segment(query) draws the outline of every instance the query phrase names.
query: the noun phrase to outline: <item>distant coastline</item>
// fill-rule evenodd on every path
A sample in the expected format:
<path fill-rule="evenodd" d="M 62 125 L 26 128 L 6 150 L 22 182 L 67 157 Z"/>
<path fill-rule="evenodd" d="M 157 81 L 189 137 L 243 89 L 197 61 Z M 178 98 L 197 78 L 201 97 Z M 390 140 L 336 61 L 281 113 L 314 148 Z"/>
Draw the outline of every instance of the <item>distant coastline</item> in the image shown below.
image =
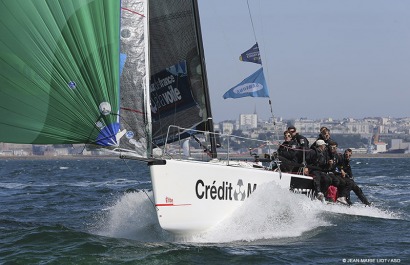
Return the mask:
<path fill-rule="evenodd" d="M 76 160 L 87 159 L 91 160 L 106 159 L 119 159 L 119 157 L 117 156 L 103 155 L 95 155 L 97 156 L 89 155 L 85 156 L 79 155 L 72 155 L 52 156 L 40 156 L 36 155 L 18 156 L 14 156 L 0 155 L 0 160 L 52 160 Z"/>
<path fill-rule="evenodd" d="M 0 160 L 65 160 L 65 159 L 69 160 L 78 159 L 78 160 L 83 159 L 95 160 L 102 159 L 119 159 L 119 156 L 107 155 L 94 155 L 96 156 L 90 155 L 85 156 L 79 155 L 75 155 L 53 156 L 38 156 L 34 155 L 22 156 L 12 156 L 0 155 Z M 357 158 L 410 158 L 410 153 L 400 154 L 388 154 L 378 153 L 374 154 L 360 153 L 353 153 L 352 159 Z"/>
<path fill-rule="evenodd" d="M 410 158 L 410 153 L 400 154 L 392 154 L 378 153 L 374 154 L 360 153 L 353 153 L 352 158 L 352 159 L 357 158 Z"/>

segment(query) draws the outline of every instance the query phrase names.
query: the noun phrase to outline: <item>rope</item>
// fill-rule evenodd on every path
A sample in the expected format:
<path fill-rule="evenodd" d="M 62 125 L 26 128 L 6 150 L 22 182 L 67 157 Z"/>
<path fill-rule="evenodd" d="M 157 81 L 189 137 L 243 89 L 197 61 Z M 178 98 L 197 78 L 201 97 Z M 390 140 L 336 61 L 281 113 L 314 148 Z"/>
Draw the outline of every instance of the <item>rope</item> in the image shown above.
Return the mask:
<path fill-rule="evenodd" d="M 142 189 L 142 190 L 145 194 L 149 200 L 156 211 L 160 210 L 158 208 L 158 206 L 157 208 L 155 204 L 152 200 L 147 193 L 145 189 Z M 130 172 L 134 173 L 134 172 L 130 167 L 128 164 L 129 163 L 125 160 L 123 160 L 124 162 L 127 166 L 130 171 Z"/>
<path fill-rule="evenodd" d="M 78 154 L 82 154 L 86 148 L 87 144 L 92 144 L 96 142 L 94 141 L 90 141 L 91 136 L 94 131 L 97 127 L 96 124 L 103 116 L 104 115 L 100 114 L 95 123 L 94 124 L 94 125 L 88 137 L 87 136 L 87 140 L 90 142 L 85 143 L 82 149 Z"/>
<path fill-rule="evenodd" d="M 310 150 L 311 149 L 297 148 L 293 148 L 289 146 L 281 144 L 278 145 L 281 146 L 282 146 L 286 148 L 287 149 L 289 149 L 299 151 L 304 151 L 306 152 Z"/>
<path fill-rule="evenodd" d="M 255 29 L 251 12 L 249 2 L 249 0 L 247 0 L 247 5 L 250 19 L 252 27 L 254 38 L 256 43 L 258 43 L 256 35 L 256 33 Z M 276 125 L 274 113 L 273 114 L 272 102 L 269 96 L 269 102 L 270 112 L 272 117 L 272 121 L 274 126 Z M 279 139 L 278 135 L 277 134 L 277 139 Z M 261 64 L 262 66 L 262 62 L 261 60 Z M 276 133 L 276 130 L 275 131 Z"/>
<path fill-rule="evenodd" d="M 248 11 L 249 13 L 251 23 L 254 36 L 255 41 L 257 44 L 257 40 L 254 26 L 252 17 L 249 4 L 249 0 L 247 0 Z"/>

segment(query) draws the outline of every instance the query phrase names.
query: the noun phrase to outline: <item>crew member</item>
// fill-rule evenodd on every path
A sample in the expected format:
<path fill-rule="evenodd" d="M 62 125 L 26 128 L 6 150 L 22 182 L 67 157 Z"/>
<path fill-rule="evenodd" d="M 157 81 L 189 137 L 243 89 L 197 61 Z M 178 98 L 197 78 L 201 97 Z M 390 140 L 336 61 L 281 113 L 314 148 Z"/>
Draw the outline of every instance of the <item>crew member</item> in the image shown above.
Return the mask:
<path fill-rule="evenodd" d="M 350 187 L 351 185 L 351 187 L 345 198 L 348 204 L 351 205 L 352 203 L 350 199 L 350 190 L 353 190 L 356 195 L 361 201 L 361 202 L 367 206 L 369 206 L 372 204 L 368 200 L 364 194 L 362 190 L 356 183 L 354 180 L 353 175 L 350 164 L 350 160 L 352 155 L 352 150 L 349 148 L 345 150 L 343 155 L 339 166 L 341 174 L 346 180 L 351 182 Z"/>
<path fill-rule="evenodd" d="M 328 143 L 328 147 L 330 155 L 330 161 L 329 166 L 330 166 L 328 174 L 332 181 L 332 185 L 336 187 L 338 192 L 337 193 L 337 201 L 347 205 L 348 203 L 346 200 L 346 198 L 350 192 L 352 184 L 350 180 L 344 177 L 341 172 L 340 167 L 342 167 L 343 159 L 341 154 L 337 153 L 337 149 L 338 145 L 335 141 L 329 139 Z"/>
<path fill-rule="evenodd" d="M 323 140 L 317 140 L 314 148 L 309 150 L 306 154 L 306 160 L 307 166 L 304 173 L 307 174 L 312 174 L 313 176 L 314 185 L 316 198 L 323 201 L 324 199 L 324 194 L 327 190 L 331 183 L 331 179 L 326 173 L 329 169 L 329 159 L 326 144 Z"/>
<path fill-rule="evenodd" d="M 292 140 L 297 143 L 296 155 L 298 163 L 303 164 L 305 164 L 305 160 L 306 152 L 308 151 L 309 147 L 309 142 L 307 138 L 300 134 L 296 132 L 296 130 L 295 126 L 289 126 L 288 129 L 292 136 Z"/>
<path fill-rule="evenodd" d="M 298 143 L 293 139 L 291 134 L 289 131 L 285 131 L 284 134 L 284 141 L 279 147 L 277 151 L 277 152 L 279 156 L 279 160 L 281 161 L 281 165 L 280 167 L 282 171 L 287 172 L 292 172 L 294 167 L 298 163 L 296 155 L 296 148 L 298 147 Z"/>

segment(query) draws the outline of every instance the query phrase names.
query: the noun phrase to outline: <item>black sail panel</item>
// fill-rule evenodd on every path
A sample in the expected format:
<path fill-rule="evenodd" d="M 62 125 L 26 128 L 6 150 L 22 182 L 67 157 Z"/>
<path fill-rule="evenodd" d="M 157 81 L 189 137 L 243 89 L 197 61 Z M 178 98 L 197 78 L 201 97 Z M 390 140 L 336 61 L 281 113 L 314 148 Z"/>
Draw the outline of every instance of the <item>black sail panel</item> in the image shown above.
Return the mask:
<path fill-rule="evenodd" d="M 170 125 L 201 130 L 210 130 L 206 124 L 210 115 L 210 111 L 207 96 L 206 78 L 204 72 L 200 34 L 197 27 L 198 19 L 196 9 L 196 2 L 191 0 L 158 0 L 150 2 L 149 11 L 150 51 L 150 88 L 152 123 L 153 147 L 164 145 L 168 131 Z M 168 137 L 168 143 L 192 135 L 189 130 L 182 132 L 172 128 Z"/>

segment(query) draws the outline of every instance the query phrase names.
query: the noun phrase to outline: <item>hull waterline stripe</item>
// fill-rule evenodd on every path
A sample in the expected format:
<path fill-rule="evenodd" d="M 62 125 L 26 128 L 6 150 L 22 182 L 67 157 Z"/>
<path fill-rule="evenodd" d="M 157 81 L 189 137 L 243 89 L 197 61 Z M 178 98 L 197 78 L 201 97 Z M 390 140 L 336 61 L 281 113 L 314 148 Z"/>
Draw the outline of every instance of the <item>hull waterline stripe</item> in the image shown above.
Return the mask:
<path fill-rule="evenodd" d="M 159 207 L 162 206 L 189 206 L 193 204 L 176 204 L 178 205 L 172 204 L 156 204 L 155 206 Z"/>

